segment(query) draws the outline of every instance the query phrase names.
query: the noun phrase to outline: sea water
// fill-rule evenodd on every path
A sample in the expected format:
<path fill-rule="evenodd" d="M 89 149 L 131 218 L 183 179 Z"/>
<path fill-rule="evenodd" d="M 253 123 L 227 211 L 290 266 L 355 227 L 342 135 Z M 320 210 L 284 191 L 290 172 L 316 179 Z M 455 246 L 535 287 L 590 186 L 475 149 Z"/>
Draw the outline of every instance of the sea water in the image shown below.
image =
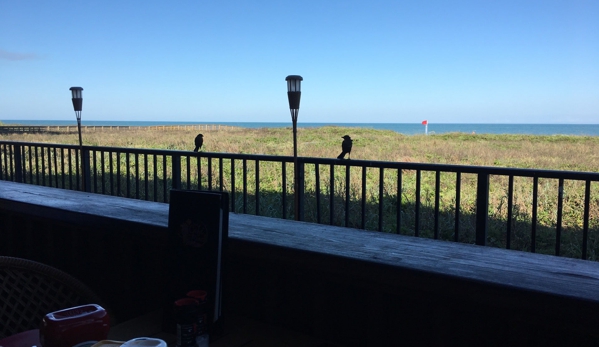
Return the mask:
<path fill-rule="evenodd" d="M 556 135 L 599 136 L 599 124 L 487 124 L 465 123 L 460 124 L 454 123 L 429 123 L 427 128 L 419 123 L 304 123 L 298 121 L 298 128 L 308 128 L 328 126 L 367 128 L 383 130 L 389 130 L 408 135 L 422 134 L 426 132 L 431 135 L 449 133 L 502 134 Z M 81 125 L 94 126 L 139 126 L 180 125 L 217 124 L 249 128 L 268 128 L 291 127 L 291 122 L 201 122 L 145 121 L 90 121 L 83 121 Z M 0 120 L 5 125 L 47 125 L 64 126 L 71 125 L 76 126 L 76 121 L 54 120 Z"/>

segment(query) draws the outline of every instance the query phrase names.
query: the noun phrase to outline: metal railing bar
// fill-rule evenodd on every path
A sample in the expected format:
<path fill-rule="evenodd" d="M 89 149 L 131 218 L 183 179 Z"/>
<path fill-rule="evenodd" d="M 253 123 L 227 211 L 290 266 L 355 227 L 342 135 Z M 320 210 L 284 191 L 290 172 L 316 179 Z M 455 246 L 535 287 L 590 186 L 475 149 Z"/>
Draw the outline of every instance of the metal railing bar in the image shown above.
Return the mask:
<path fill-rule="evenodd" d="M 247 159 L 243 159 L 242 162 L 243 174 L 242 172 L 243 185 L 242 189 L 243 193 L 242 197 L 243 201 L 243 213 L 246 214 L 247 212 L 247 163 Z"/>
<path fill-rule="evenodd" d="M 335 184 L 334 169 L 335 165 L 330 165 L 329 169 L 330 173 L 329 194 L 329 221 L 330 225 L 334 225 L 334 193 L 335 189 L 334 188 Z"/>
<path fill-rule="evenodd" d="M 454 241 L 457 242 L 459 241 L 460 220 L 461 204 L 461 172 L 457 172 L 456 175 L 456 184 L 455 205 L 455 209 L 454 232 Z"/>
<path fill-rule="evenodd" d="M 19 182 L 23 182 L 24 180 L 23 173 L 22 156 L 23 146 L 16 146 L 15 150 L 14 151 L 14 157 L 15 165 L 14 163 L 15 171 L 15 181 Z"/>
<path fill-rule="evenodd" d="M 584 213 L 583 222 L 583 230 L 582 253 L 582 259 L 587 260 L 588 236 L 589 230 L 590 208 L 590 203 L 591 181 L 587 180 L 585 183 Z"/>
<path fill-rule="evenodd" d="M 92 185 L 89 181 L 91 192 L 96 193 L 98 193 L 98 189 L 97 187 L 98 183 L 97 164 L 97 152 L 95 151 L 91 151 L 91 155 L 93 163 L 91 166 L 92 166 L 92 175 L 93 183 Z"/>
<path fill-rule="evenodd" d="M 396 197 L 397 201 L 396 216 L 396 233 L 399 234 L 401 233 L 401 224 L 402 220 L 401 216 L 402 206 L 402 171 L 401 169 L 397 169 L 397 188 Z"/>
<path fill-rule="evenodd" d="M 186 163 L 186 189 L 189 190 L 191 189 L 191 158 L 188 154 L 186 157 L 185 155 Z"/>
<path fill-rule="evenodd" d="M 125 156 L 126 160 L 126 196 L 131 196 L 130 191 L 130 154 L 132 153 L 127 152 Z"/>
<path fill-rule="evenodd" d="M 102 188 L 102 194 L 106 194 L 106 171 L 105 167 L 106 167 L 105 153 L 104 151 L 100 151 L 100 165 L 102 168 L 102 173 L 101 177 L 102 181 L 100 184 L 100 185 Z"/>
<path fill-rule="evenodd" d="M 47 166 L 46 170 L 48 174 L 47 176 L 48 178 L 48 185 L 46 186 L 52 187 L 53 182 L 52 165 L 52 158 L 51 153 L 52 151 L 50 147 L 47 147 L 46 153 L 47 157 Z"/>
<path fill-rule="evenodd" d="M 212 157 L 209 157 L 208 160 L 208 190 L 212 190 L 213 189 L 213 185 L 212 183 L 213 179 L 212 170 Z"/>
<path fill-rule="evenodd" d="M 222 159 L 219 159 L 219 191 L 224 191 L 224 183 L 223 174 L 224 176 L 223 163 L 224 159 L 220 158 Z"/>
<path fill-rule="evenodd" d="M 65 170 L 65 150 L 63 147 L 61 150 L 60 148 L 61 160 L 62 184 L 62 188 L 65 189 L 66 189 L 65 178 L 66 177 Z"/>
<path fill-rule="evenodd" d="M 167 169 L 167 157 L 166 155 L 162 155 L 162 161 L 163 163 L 162 168 L 163 188 L 163 195 L 162 202 L 168 202 L 169 200 L 167 193 L 167 185 L 168 181 L 167 172 L 166 167 Z"/>
<path fill-rule="evenodd" d="M 506 237 L 506 249 L 511 249 L 511 239 L 513 220 L 513 200 L 514 180 L 514 176 L 510 175 L 508 179 L 508 191 L 507 214 Z"/>
<path fill-rule="evenodd" d="M 255 202 L 256 206 L 255 211 L 256 215 L 260 216 L 260 174 L 259 165 L 260 161 L 256 160 L 255 161 Z"/>
<path fill-rule="evenodd" d="M 203 173 L 202 172 L 202 157 L 198 156 L 198 190 L 202 190 L 203 188 L 202 181 L 204 177 Z"/>
<path fill-rule="evenodd" d="M 564 179 L 560 178 L 558 182 L 558 199 L 557 203 L 558 205 L 557 209 L 556 232 L 556 236 L 555 255 L 558 256 L 560 255 L 561 247 L 561 243 L 562 221 L 563 199 L 564 187 Z"/>
<path fill-rule="evenodd" d="M 287 173 L 286 166 L 287 168 L 286 162 L 281 162 L 282 166 L 282 209 L 283 209 L 282 213 L 282 217 L 283 219 L 287 219 Z"/>
<path fill-rule="evenodd" d="M 11 147 L 9 147 L 9 154 L 11 159 L 9 160 L 10 172 L 11 173 L 10 176 L 11 180 L 16 181 L 16 175 L 15 171 L 16 165 L 13 161 L 12 159 L 14 156 L 14 149 Z"/>
<path fill-rule="evenodd" d="M 58 160 L 57 153 L 57 149 L 58 148 L 54 147 L 52 152 L 54 157 L 54 169 L 55 187 L 57 187 L 58 189 L 59 185 Z"/>
<path fill-rule="evenodd" d="M 116 169 L 117 189 L 117 195 L 119 195 L 120 197 L 121 191 L 121 164 L 120 166 L 121 160 L 121 153 L 117 151 L 116 154 L 116 161 L 117 161 L 116 165 Z"/>
<path fill-rule="evenodd" d="M 150 197 L 149 194 L 149 174 L 148 155 L 144 154 L 143 158 L 144 164 L 144 183 L 145 199 L 143 199 L 148 201 Z"/>
<path fill-rule="evenodd" d="M 114 165 L 114 161 L 113 157 L 115 153 L 113 152 L 108 152 L 109 156 L 109 170 L 110 190 L 110 194 L 112 197 L 115 193 L 114 192 L 114 169 L 113 171 Z"/>
<path fill-rule="evenodd" d="M 7 144 L 2 144 L 0 148 L 2 151 L 3 156 L 3 160 L 0 160 L 0 179 L 5 180 L 9 180 L 10 178 L 10 174 L 11 170 L 9 168 L 8 161 L 10 157 L 12 160 L 12 156 L 8 154 L 9 148 L 11 148 L 12 147 Z"/>
<path fill-rule="evenodd" d="M 316 210 L 316 217 L 317 223 L 321 224 L 321 197 L 320 176 L 320 165 L 318 164 L 314 164 L 315 166 L 315 188 Z"/>
<path fill-rule="evenodd" d="M 384 168 L 379 168 L 379 194 L 378 215 L 378 231 L 382 232 L 383 230 L 383 220 L 384 198 Z"/>
<path fill-rule="evenodd" d="M 532 206 L 532 210 L 531 231 L 531 252 L 534 253 L 536 252 L 536 241 L 538 212 L 538 177 L 535 176 L 533 179 L 533 188 L 532 199 L 533 197 Z"/>
<path fill-rule="evenodd" d="M 73 179 L 77 179 L 76 178 L 73 174 L 73 170 L 72 161 L 73 153 L 74 151 L 70 148 L 68 148 L 68 156 L 69 176 L 69 186 L 72 190 L 75 185 L 74 183 L 73 185 Z M 31 169 L 31 164 L 30 167 Z"/>
<path fill-rule="evenodd" d="M 41 173 L 42 185 L 45 186 L 46 186 L 46 174 L 45 176 L 46 171 L 45 158 L 45 153 L 43 145 L 41 148 L 40 146 L 41 153 L 40 157 L 41 161 Z"/>
<path fill-rule="evenodd" d="M 421 192 L 421 170 L 419 169 L 417 170 L 416 171 L 416 181 L 415 204 L 414 210 L 415 217 L 414 232 L 414 236 L 418 237 L 419 236 L 420 220 L 420 214 Z"/>
<path fill-rule="evenodd" d="M 181 155 L 179 154 L 174 154 L 171 156 L 172 164 L 172 178 L 171 176 L 172 184 L 172 188 L 175 189 L 180 189 L 182 188 L 181 183 L 181 172 L 182 168 L 181 159 Z"/>
<path fill-rule="evenodd" d="M 488 220 L 489 187 L 489 174 L 481 172 L 477 176 L 476 209 L 476 230 L 475 243 L 482 246 L 486 245 L 487 238 Z"/>
<path fill-rule="evenodd" d="M 439 220 L 440 198 L 440 171 L 436 171 L 435 176 L 435 192 L 434 213 L 434 239 L 438 239 L 439 237 Z"/>
<path fill-rule="evenodd" d="M 5 152 L 5 148 L 8 146 L 4 144 L 0 144 L 0 180 L 5 180 L 4 178 L 5 162 L 8 157 Z"/>
<path fill-rule="evenodd" d="M 367 171 L 366 167 L 362 167 L 361 174 L 361 228 L 364 229 L 366 228 L 366 204 L 367 188 L 366 184 L 367 178 Z"/>
<path fill-rule="evenodd" d="M 38 155 L 38 146 L 35 146 L 34 148 L 35 160 L 36 184 L 40 185 L 41 179 L 40 174 L 40 170 L 39 166 L 40 158 Z M 79 171 L 77 171 L 77 177 L 79 177 Z"/>
<path fill-rule="evenodd" d="M 24 176 L 24 182 L 25 182 L 33 183 L 33 179 L 32 160 L 32 152 L 31 145 L 23 147 L 24 151 L 26 149 L 28 154 L 24 157 L 27 159 L 25 159 L 27 167 L 28 168 L 25 175 Z M 2 174 L 0 169 L 0 179 L 2 178 Z M 29 180 L 27 182 L 27 175 L 29 176 Z"/>
<path fill-rule="evenodd" d="M 231 162 L 231 188 L 230 193 L 231 197 L 230 201 L 231 205 L 231 210 L 232 212 L 236 212 L 236 208 L 235 199 L 236 193 L 235 170 L 235 160 L 231 158 L 230 164 Z M 284 172 L 284 168 L 283 166 L 283 170 Z"/>
<path fill-rule="evenodd" d="M 2 154 L 2 158 L 0 158 L 0 179 L 4 180 L 8 180 L 10 171 L 8 165 L 8 159 L 13 157 L 7 154 L 8 150 L 11 146 L 10 146 L 6 144 L 1 144 L 0 147 Z"/>
<path fill-rule="evenodd" d="M 159 181 L 158 170 L 157 159 L 157 155 L 153 155 L 152 157 L 153 169 L 153 201 L 156 202 L 158 201 L 158 187 Z"/>
<path fill-rule="evenodd" d="M 140 180 L 139 176 L 140 178 L 139 167 L 140 169 L 139 160 L 139 154 L 136 153 L 134 157 L 135 161 L 135 195 L 136 199 L 140 199 L 140 188 L 139 190 L 140 184 L 139 186 Z"/>
<path fill-rule="evenodd" d="M 350 170 L 350 166 L 345 166 L 345 189 L 344 214 L 345 212 L 344 219 L 344 226 L 347 227 L 349 226 L 350 206 L 350 177 L 351 173 Z"/>

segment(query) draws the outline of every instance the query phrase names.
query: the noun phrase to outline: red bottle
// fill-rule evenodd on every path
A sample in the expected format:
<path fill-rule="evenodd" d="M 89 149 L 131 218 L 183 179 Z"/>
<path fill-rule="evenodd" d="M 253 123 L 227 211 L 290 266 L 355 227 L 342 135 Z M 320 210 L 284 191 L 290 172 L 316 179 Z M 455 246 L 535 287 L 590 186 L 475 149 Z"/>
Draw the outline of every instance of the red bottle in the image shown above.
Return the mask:
<path fill-rule="evenodd" d="M 195 339 L 197 335 L 198 303 L 195 299 L 189 298 L 182 298 L 174 302 L 174 315 L 176 323 L 176 347 L 195 347 Z"/>

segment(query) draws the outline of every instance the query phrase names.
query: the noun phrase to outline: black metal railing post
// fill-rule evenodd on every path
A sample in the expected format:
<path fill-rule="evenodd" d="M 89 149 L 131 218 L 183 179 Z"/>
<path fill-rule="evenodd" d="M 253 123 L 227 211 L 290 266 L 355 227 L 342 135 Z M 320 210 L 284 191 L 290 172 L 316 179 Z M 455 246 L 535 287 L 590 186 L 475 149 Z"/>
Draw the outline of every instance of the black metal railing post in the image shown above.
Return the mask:
<path fill-rule="evenodd" d="M 172 188 L 175 189 L 181 189 L 181 157 L 182 156 L 173 154 L 172 159 Z"/>
<path fill-rule="evenodd" d="M 91 177 L 90 154 L 90 150 L 85 148 L 81 147 L 82 159 L 82 190 L 86 192 L 91 192 Z"/>
<path fill-rule="evenodd" d="M 476 213 L 476 241 L 475 241 L 477 245 L 486 245 L 486 241 L 488 224 L 488 213 L 489 191 L 489 174 L 482 172 L 478 174 L 477 188 Z"/>
<path fill-rule="evenodd" d="M 22 147 L 19 145 L 14 145 L 13 149 L 14 157 L 14 166 L 15 174 L 14 178 L 15 182 L 23 183 L 24 182 L 23 177 L 23 167 L 24 163 L 22 161 Z"/>
<path fill-rule="evenodd" d="M 302 162 L 298 162 L 298 172 L 297 183 L 298 193 L 297 191 L 298 197 L 298 220 L 303 222 L 304 218 L 304 214 L 305 188 L 305 164 L 302 160 Z"/>

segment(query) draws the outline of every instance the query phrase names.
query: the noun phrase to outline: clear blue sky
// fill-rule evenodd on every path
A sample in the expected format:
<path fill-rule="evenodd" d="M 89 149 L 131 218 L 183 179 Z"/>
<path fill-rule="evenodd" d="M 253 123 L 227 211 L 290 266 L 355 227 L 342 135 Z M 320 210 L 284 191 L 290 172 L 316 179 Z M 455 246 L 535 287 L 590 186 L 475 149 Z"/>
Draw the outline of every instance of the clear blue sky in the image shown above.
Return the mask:
<path fill-rule="evenodd" d="M 83 86 L 83 120 L 133 120 L 291 122 L 284 78 L 293 73 L 304 77 L 298 122 L 365 122 L 410 123 L 427 119 L 432 123 L 599 123 L 599 0 L 402 1 L 396 0 L 210 1 L 80 1 L 0 0 L 0 119 L 74 119 L 69 87 Z"/>

